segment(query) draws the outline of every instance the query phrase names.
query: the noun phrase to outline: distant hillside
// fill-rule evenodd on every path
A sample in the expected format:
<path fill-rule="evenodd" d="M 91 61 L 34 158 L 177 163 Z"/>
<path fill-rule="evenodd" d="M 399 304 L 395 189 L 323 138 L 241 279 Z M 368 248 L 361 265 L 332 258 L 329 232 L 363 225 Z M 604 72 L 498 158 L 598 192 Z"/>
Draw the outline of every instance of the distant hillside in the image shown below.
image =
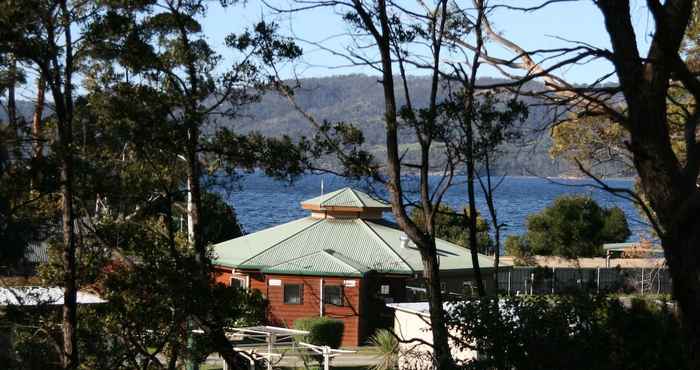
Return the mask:
<path fill-rule="evenodd" d="M 352 123 L 361 128 L 365 135 L 367 149 L 373 152 L 380 161 L 385 157 L 385 136 L 383 120 L 384 100 L 381 86 L 376 77 L 355 74 L 349 75 L 304 79 L 300 81 L 301 87 L 296 91 L 295 96 L 300 106 L 320 120 L 335 122 L 340 121 Z M 549 176 L 576 175 L 575 166 L 562 160 L 552 160 L 548 153 L 551 143 L 545 109 L 539 106 L 531 106 L 528 120 L 521 125 L 520 129 L 523 135 L 522 142 L 505 145 L 502 150 L 503 154 L 496 163 L 496 169 L 500 174 Z M 217 125 L 229 126 L 242 133 L 256 131 L 269 136 L 289 135 L 293 138 L 304 136 L 311 137 L 314 133 L 313 127 L 284 98 L 272 92 L 262 97 L 261 101 L 244 108 L 236 119 L 217 118 Z M 410 88 L 413 92 L 413 106 L 426 106 L 429 93 L 430 79 L 423 77 L 415 77 L 410 80 Z M 413 133 L 405 129 L 400 132 L 400 142 L 402 149 L 407 151 L 405 159 L 417 159 L 418 150 Z M 33 105 L 28 102 L 18 102 L 20 113 L 30 120 Z M 621 175 L 617 168 L 609 167 L 601 170 L 608 174 Z M 437 147 L 432 154 L 437 161 L 442 154 Z M 527 88 L 542 89 L 541 85 L 533 83 Z M 4 112 L 0 108 L 0 121 L 4 120 Z M 526 103 L 536 102 L 531 98 L 524 98 Z M 481 83 L 495 82 L 491 79 L 483 79 Z M 403 97 L 399 90 L 400 85 L 396 83 L 398 96 Z"/>
<path fill-rule="evenodd" d="M 365 135 L 367 146 L 379 159 L 383 159 L 384 145 L 383 107 L 384 102 L 382 88 L 376 77 L 361 75 L 344 75 L 329 77 L 305 79 L 301 81 L 301 88 L 295 92 L 295 96 L 300 106 L 320 120 L 351 122 L 361 128 Z M 551 142 L 545 119 L 546 111 L 540 107 L 531 107 L 528 120 L 522 124 L 523 142 L 506 145 L 503 149 L 504 153 L 497 163 L 498 173 L 513 175 L 532 175 L 549 176 L 570 175 L 575 173 L 573 165 L 564 161 L 551 159 L 548 153 Z M 296 137 L 313 135 L 313 128 L 286 100 L 275 93 L 267 93 L 261 101 L 246 108 L 238 118 L 232 121 L 219 123 L 230 125 L 241 132 L 257 131 L 266 135 L 275 136 L 285 134 Z M 430 82 L 428 78 L 416 77 L 410 80 L 414 106 L 426 106 L 429 94 Z M 400 133 L 400 144 L 409 151 L 408 158 L 417 155 L 414 134 L 405 130 Z M 606 173 L 615 173 L 615 168 L 608 168 Z M 529 88 L 543 88 L 535 84 Z M 434 155 L 440 155 L 438 149 Z M 490 82 L 486 78 L 483 83 Z"/>

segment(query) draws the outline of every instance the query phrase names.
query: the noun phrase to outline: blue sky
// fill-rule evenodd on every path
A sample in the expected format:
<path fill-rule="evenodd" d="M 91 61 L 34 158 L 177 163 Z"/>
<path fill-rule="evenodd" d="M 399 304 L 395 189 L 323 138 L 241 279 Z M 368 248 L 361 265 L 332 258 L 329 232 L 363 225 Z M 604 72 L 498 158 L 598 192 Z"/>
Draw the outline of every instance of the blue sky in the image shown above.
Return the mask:
<path fill-rule="evenodd" d="M 609 48 L 609 40 L 599 11 L 590 0 L 582 0 L 551 5 L 536 12 L 528 13 L 499 9 L 490 18 L 495 29 L 528 50 L 564 47 L 573 45 L 563 40 L 574 40 L 605 48 Z M 280 25 L 280 32 L 313 42 L 322 42 L 326 47 L 342 51 L 350 42 L 349 37 L 341 36 L 349 30 L 338 14 L 331 9 L 316 10 L 284 15 L 275 14 L 258 1 L 250 0 L 247 4 L 221 8 L 216 1 L 211 2 L 206 19 L 202 20 L 205 34 L 211 44 L 228 60 L 236 57 L 223 45 L 226 34 L 239 32 L 263 18 L 276 20 Z M 312 45 L 299 41 L 305 53 L 303 59 L 283 71 L 289 77 L 293 72 L 300 77 L 315 77 L 353 73 L 375 74 L 370 68 L 337 68 L 348 63 L 343 59 Z M 602 62 L 596 62 L 585 65 L 572 66 L 558 73 L 572 82 L 581 83 L 593 82 L 601 75 L 612 71 L 612 65 Z M 653 30 L 653 21 L 649 15 L 643 1 L 632 0 L 632 14 L 639 47 L 643 54 L 648 47 L 649 35 Z M 508 57 L 513 55 L 493 44 L 488 50 L 492 55 Z M 536 4 L 541 0 L 502 1 L 511 5 L 524 6 Z M 270 0 L 275 6 L 289 7 L 291 3 L 287 0 Z M 487 68 L 482 71 L 482 76 L 499 76 L 495 70 Z M 420 70 L 411 70 L 412 74 L 422 74 Z"/>

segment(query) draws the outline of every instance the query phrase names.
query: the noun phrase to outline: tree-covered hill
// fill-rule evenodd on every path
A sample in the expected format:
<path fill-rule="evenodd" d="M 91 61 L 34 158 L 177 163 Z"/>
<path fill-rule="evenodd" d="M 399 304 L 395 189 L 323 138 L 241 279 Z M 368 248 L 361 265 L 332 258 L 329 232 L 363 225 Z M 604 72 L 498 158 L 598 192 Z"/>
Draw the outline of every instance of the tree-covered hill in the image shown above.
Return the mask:
<path fill-rule="evenodd" d="M 365 136 L 367 148 L 380 160 L 384 157 L 383 94 L 377 77 L 357 74 L 305 79 L 299 80 L 299 87 L 295 92 L 295 99 L 302 108 L 320 120 L 351 123 L 361 128 Z M 496 165 L 499 174 L 516 175 L 560 176 L 577 174 L 574 165 L 562 159 L 552 159 L 549 153 L 551 142 L 546 109 L 538 105 L 530 104 L 529 118 L 519 127 L 523 137 L 516 142 L 505 145 Z M 279 136 L 285 134 L 295 138 L 312 136 L 314 129 L 292 106 L 286 99 L 275 92 L 269 92 L 263 96 L 261 100 L 243 109 L 236 119 L 218 119 L 216 125 L 229 125 L 242 133 L 257 131 L 268 136 Z M 414 106 L 426 105 L 430 81 L 423 77 L 415 77 L 410 80 L 412 91 L 418 92 L 414 96 L 423 100 L 413 101 Z M 399 139 L 403 150 L 407 150 L 406 160 L 410 160 L 417 152 L 417 146 L 413 139 L 416 136 L 404 130 Z M 613 176 L 622 176 L 631 175 L 620 171 L 622 167 L 612 164 L 605 168 L 598 169 L 598 173 Z M 29 101 L 18 102 L 18 111 L 29 120 L 34 107 Z M 531 98 L 523 97 L 528 104 L 536 102 Z M 529 88 L 538 89 L 543 87 L 533 83 Z M 496 80 L 482 79 L 482 85 Z M 5 112 L 0 108 L 0 120 Z M 439 148 L 434 155 L 441 156 Z"/>
<path fill-rule="evenodd" d="M 351 122 L 361 128 L 365 136 L 367 146 L 379 159 L 383 159 L 384 141 L 385 136 L 382 118 L 384 109 L 382 88 L 375 76 L 353 74 L 337 76 L 299 80 L 300 87 L 295 91 L 295 99 L 302 108 L 313 115 L 319 120 Z M 551 142 L 546 116 L 546 108 L 531 104 L 529 118 L 521 125 L 522 139 L 503 148 L 503 155 L 498 159 L 497 167 L 499 173 L 511 175 L 533 175 L 548 176 L 571 175 L 576 173 L 573 164 L 557 159 L 552 159 L 548 152 Z M 296 137 L 313 135 L 313 127 L 292 106 L 286 99 L 271 91 L 263 97 L 261 101 L 246 108 L 237 119 L 219 124 L 230 124 L 242 132 L 258 131 L 266 135 L 276 136 L 284 134 Z M 430 81 L 423 77 L 415 77 L 410 80 L 415 97 L 420 97 L 424 101 L 413 101 L 414 106 L 421 106 L 427 103 Z M 405 131 L 399 138 L 403 148 L 408 150 L 407 160 L 418 150 L 412 150 L 415 136 Z M 598 172 L 615 176 L 623 175 L 615 167 L 609 167 Z M 543 86 L 532 85 L 527 88 L 540 89 Z M 534 102 L 529 98 L 524 98 L 527 104 Z M 484 79 L 483 84 L 495 81 Z M 396 84 L 396 88 L 400 90 L 400 84 Z M 439 156 L 439 150 L 434 155 Z"/>

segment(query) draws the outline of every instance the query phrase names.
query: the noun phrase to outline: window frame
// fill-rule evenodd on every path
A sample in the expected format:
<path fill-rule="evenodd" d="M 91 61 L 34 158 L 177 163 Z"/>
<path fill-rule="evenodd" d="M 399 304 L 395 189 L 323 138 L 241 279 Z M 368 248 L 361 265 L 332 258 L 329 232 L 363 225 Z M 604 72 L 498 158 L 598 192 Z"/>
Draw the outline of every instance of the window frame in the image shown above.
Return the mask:
<path fill-rule="evenodd" d="M 230 287 L 234 287 L 233 282 L 235 281 L 234 280 L 238 282 L 238 288 L 243 289 L 247 289 L 246 283 L 246 279 L 244 277 L 236 276 L 231 276 L 230 278 L 229 285 Z"/>
<path fill-rule="evenodd" d="M 345 301 L 344 288 L 342 284 L 327 284 L 329 285 L 324 284 L 323 298 L 324 304 L 328 304 L 336 306 L 346 306 Z M 338 298 L 340 303 L 332 302 L 329 298 L 329 288 L 334 289 L 338 288 L 338 294 L 337 298 Z"/>
<path fill-rule="evenodd" d="M 383 284 L 380 283 L 379 290 L 379 294 L 382 296 L 390 296 L 391 294 L 391 286 L 389 283 Z M 386 288 L 386 293 L 383 292 L 385 286 Z"/>
<path fill-rule="evenodd" d="M 304 300 L 303 298 L 304 294 L 304 284 L 300 283 L 283 283 L 283 293 L 282 291 L 283 299 L 283 304 L 294 305 L 302 305 Z M 298 302 L 294 302 L 288 301 L 287 288 L 288 287 L 298 287 Z"/>

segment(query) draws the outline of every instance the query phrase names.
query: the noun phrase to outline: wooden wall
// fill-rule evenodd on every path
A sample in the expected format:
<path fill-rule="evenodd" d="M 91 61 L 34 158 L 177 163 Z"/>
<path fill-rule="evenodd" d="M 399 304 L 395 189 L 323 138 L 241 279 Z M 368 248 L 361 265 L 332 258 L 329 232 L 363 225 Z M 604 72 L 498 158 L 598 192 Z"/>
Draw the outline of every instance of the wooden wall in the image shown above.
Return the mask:
<path fill-rule="evenodd" d="M 215 271 L 217 281 L 228 285 L 232 276 L 248 276 L 249 288 L 258 290 L 269 300 L 269 312 L 268 316 L 271 325 L 294 328 L 294 321 L 300 318 L 319 316 L 321 312 L 320 295 L 320 284 L 322 278 L 325 285 L 343 285 L 344 305 L 340 306 L 329 304 L 323 304 L 324 316 L 344 321 L 345 327 L 342 342 L 343 347 L 360 345 L 365 338 L 361 330 L 362 324 L 361 299 L 362 279 L 354 278 L 284 275 L 264 275 L 256 272 L 246 271 L 233 271 L 229 269 L 217 267 Z M 303 299 L 301 304 L 284 304 L 284 284 L 303 284 Z M 280 286 L 270 285 L 270 280 L 279 280 Z"/>

